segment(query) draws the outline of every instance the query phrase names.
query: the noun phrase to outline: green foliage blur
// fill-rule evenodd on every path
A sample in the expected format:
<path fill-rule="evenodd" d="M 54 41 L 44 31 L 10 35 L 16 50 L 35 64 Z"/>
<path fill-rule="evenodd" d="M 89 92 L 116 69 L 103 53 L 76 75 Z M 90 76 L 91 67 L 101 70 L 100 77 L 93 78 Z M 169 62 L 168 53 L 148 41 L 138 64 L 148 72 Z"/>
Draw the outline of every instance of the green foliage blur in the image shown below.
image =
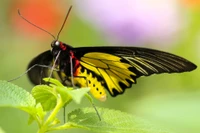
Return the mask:
<path fill-rule="evenodd" d="M 200 129 L 199 122 L 200 124 L 200 85 L 199 81 L 200 77 L 200 71 L 198 67 L 196 70 L 188 73 L 176 74 L 169 74 L 155 75 L 148 77 L 143 77 L 137 80 L 137 85 L 133 85 L 132 89 L 127 89 L 124 94 L 113 98 L 109 96 L 106 102 L 95 101 L 95 105 L 99 106 L 123 111 L 146 120 L 159 127 L 179 133 L 199 133 Z M 38 31 L 45 39 L 38 38 L 38 36 L 21 34 L 23 29 L 18 30 L 14 29 L 14 23 L 11 23 L 11 19 L 10 14 L 13 0 L 1 2 L 0 6 L 1 10 L 0 15 L 0 63 L 0 80 L 9 80 L 25 72 L 28 64 L 34 57 L 43 52 L 50 49 L 50 44 L 53 39 L 47 34 L 39 30 Z M 179 55 L 195 63 L 199 68 L 200 64 L 200 10 L 185 10 L 181 12 L 185 17 L 186 25 L 184 31 L 182 33 L 182 38 L 170 49 L 162 49 L 162 47 L 156 48 Z M 100 45 L 104 46 L 111 45 L 106 43 L 99 33 L 94 30 L 90 25 L 84 22 L 72 11 L 70 18 L 60 36 L 60 40 L 75 47 Z M 0 128 L 6 132 L 4 133 L 12 133 L 16 132 L 23 133 L 35 133 L 37 129 L 36 123 L 28 125 L 27 121 L 29 116 L 23 112 L 15 109 L 5 108 L 0 108 Z M 30 92 L 33 86 L 28 80 L 26 75 L 13 82 L 14 83 Z M 91 105 L 86 99 L 80 107 L 88 107 Z M 78 106 L 72 103 L 68 106 L 72 109 L 78 108 Z M 81 131 L 85 132 L 77 129 L 73 129 L 69 132 L 74 133 Z M 60 25 L 55 26 L 58 30 L 52 34 L 56 34 L 59 29 Z M 16 12 L 16 16 L 18 16 L 17 12 L 17 8 L 11 10 Z M 68 7 L 62 11 L 65 13 Z M 62 111 L 59 116 L 62 117 Z M 58 21 L 62 24 L 62 20 Z"/>

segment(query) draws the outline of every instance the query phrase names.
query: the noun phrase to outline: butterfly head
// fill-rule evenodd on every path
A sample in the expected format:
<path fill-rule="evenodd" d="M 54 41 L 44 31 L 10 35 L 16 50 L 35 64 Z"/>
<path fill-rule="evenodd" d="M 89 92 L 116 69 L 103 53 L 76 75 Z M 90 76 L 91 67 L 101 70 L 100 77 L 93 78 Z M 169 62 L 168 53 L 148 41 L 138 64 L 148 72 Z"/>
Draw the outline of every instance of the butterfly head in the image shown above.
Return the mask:
<path fill-rule="evenodd" d="M 56 40 L 54 40 L 51 44 L 52 50 L 51 50 L 54 55 L 57 55 L 58 52 L 64 53 L 68 53 L 72 47 L 71 46 L 64 43 L 60 41 Z"/>
<path fill-rule="evenodd" d="M 68 46 L 60 41 L 56 40 L 54 40 L 51 44 L 52 49 L 55 49 L 61 51 L 66 51 Z"/>

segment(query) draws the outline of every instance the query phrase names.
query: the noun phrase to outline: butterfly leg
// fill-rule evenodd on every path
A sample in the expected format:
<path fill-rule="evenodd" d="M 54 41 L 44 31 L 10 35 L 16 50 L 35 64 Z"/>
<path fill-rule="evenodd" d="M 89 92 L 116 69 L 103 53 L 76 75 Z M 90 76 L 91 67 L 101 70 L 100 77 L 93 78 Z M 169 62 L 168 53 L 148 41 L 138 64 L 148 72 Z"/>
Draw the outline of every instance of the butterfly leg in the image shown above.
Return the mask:
<path fill-rule="evenodd" d="M 73 87 L 75 87 L 74 80 L 73 67 L 72 56 L 70 56 L 70 70 L 71 74 L 70 72 L 71 76 L 71 82 Z"/>
<path fill-rule="evenodd" d="M 11 82 L 20 78 L 26 74 L 34 68 L 37 67 L 47 68 L 52 69 L 52 67 L 50 66 L 38 64 L 35 64 L 29 68 L 23 73 L 16 77 L 12 79 L 8 80 L 8 82 Z M 58 70 L 53 68 L 54 71 L 60 71 Z"/>
<path fill-rule="evenodd" d="M 89 87 L 89 82 L 87 78 L 88 77 L 82 76 L 75 76 L 72 78 L 84 78 L 84 79 L 86 82 L 86 87 Z M 91 101 L 91 103 L 95 111 L 96 112 L 99 119 L 101 122 L 101 118 L 99 113 L 94 103 Z"/>
<path fill-rule="evenodd" d="M 75 87 L 76 89 L 74 82 L 73 68 L 73 65 L 72 58 L 70 55 L 70 69 L 71 79 L 71 83 L 74 89 Z M 63 108 L 64 122 L 65 123 L 66 119 L 65 121 L 66 113 L 65 115 L 66 110 L 65 112 L 65 105 Z M 67 79 L 62 82 L 66 84 L 66 81 L 70 81 Z"/>
<path fill-rule="evenodd" d="M 73 87 L 74 89 L 75 87 L 73 74 L 73 65 L 72 58 L 70 55 L 70 69 L 71 79 L 71 83 Z M 64 124 L 66 122 L 65 118 L 66 116 L 66 115 L 65 111 L 66 113 L 65 108 L 65 104 L 63 108 Z M 67 77 L 64 81 L 63 79 L 63 83 L 65 84 L 69 84 L 65 82 L 68 81 L 69 81 Z"/>

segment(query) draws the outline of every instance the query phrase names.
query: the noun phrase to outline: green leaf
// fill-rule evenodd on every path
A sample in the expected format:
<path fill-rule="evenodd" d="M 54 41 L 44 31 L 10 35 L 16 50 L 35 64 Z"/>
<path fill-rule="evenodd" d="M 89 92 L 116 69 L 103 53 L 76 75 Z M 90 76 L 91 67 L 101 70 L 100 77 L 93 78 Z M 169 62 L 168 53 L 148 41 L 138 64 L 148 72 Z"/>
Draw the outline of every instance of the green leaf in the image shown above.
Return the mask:
<path fill-rule="evenodd" d="M 17 86 L 9 82 L 5 81 L 0 81 L 0 106 L 5 107 L 11 107 L 20 109 L 29 113 L 32 114 L 36 111 L 32 108 L 34 108 L 36 104 L 35 100 L 30 93 L 26 91 L 20 87 Z"/>
<path fill-rule="evenodd" d="M 55 89 L 57 93 L 61 96 L 63 103 L 68 103 L 72 100 L 71 99 L 75 101 L 75 103 L 80 104 L 81 101 L 84 96 L 89 92 L 90 88 L 77 88 L 75 89 L 71 87 L 66 87 L 61 84 L 58 80 L 51 78 L 44 78 L 43 80 L 46 82 L 50 83 L 49 86 L 50 87 L 54 88 L 53 89 L 54 91 Z M 52 89 L 49 89 L 51 93 Z"/>
<path fill-rule="evenodd" d="M 55 86 L 57 92 L 61 98 L 64 105 L 65 105 L 71 101 L 72 99 L 72 98 L 69 94 L 68 92 L 73 90 L 73 88 L 64 87 L 56 86 Z"/>
<path fill-rule="evenodd" d="M 62 101 L 64 105 L 65 105 L 71 101 L 72 99 L 70 95 L 68 93 L 69 90 L 73 90 L 74 89 L 70 87 L 70 88 L 63 86 L 61 82 L 60 84 L 60 81 L 56 79 L 50 78 L 45 78 L 43 79 L 44 81 L 49 83 L 49 87 L 53 88 L 53 90 L 55 90 L 57 97 L 57 99 L 60 95 L 62 100 Z"/>
<path fill-rule="evenodd" d="M 72 98 L 75 102 L 75 103 L 80 104 L 81 101 L 84 96 L 87 95 L 87 94 L 90 90 L 90 88 L 79 88 L 69 91 L 68 92 L 68 93 Z"/>
<path fill-rule="evenodd" d="M 95 132 L 112 133 L 167 133 L 167 132 L 156 129 L 150 124 L 138 118 L 132 116 L 126 113 L 124 113 L 120 111 L 113 110 L 102 108 L 97 108 L 101 118 L 101 122 L 98 117 L 98 116 L 95 111 L 94 108 L 85 108 L 81 109 L 78 109 L 72 112 L 68 115 L 68 123 L 65 124 L 66 128 L 68 127 L 69 129 L 69 124 L 74 127 L 87 129 Z"/>
<path fill-rule="evenodd" d="M 66 103 L 70 101 L 71 101 L 71 98 L 75 103 L 80 104 L 80 103 L 82 99 L 90 90 L 90 88 L 76 88 L 76 89 L 64 87 L 57 87 L 57 90 L 61 96 L 62 99 L 64 103 Z"/>
<path fill-rule="evenodd" d="M 53 78 L 43 78 L 44 81 L 48 83 L 51 83 L 57 86 L 64 87 L 62 83 L 58 80 Z"/>
<path fill-rule="evenodd" d="M 46 85 L 39 85 L 35 86 L 32 90 L 32 92 L 31 92 L 34 98 L 36 99 L 36 103 L 40 103 L 42 106 L 44 110 L 45 111 L 49 111 L 53 109 L 56 105 L 57 99 L 57 92 L 56 94 L 55 89 Z"/>

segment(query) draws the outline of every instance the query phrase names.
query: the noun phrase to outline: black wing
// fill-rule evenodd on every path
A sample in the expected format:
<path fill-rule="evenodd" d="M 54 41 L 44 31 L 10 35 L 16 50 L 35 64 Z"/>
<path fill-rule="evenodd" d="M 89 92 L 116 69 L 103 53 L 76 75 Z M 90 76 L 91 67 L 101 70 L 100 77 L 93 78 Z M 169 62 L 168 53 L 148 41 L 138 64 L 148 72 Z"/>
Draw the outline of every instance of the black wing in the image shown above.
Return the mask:
<path fill-rule="evenodd" d="M 36 57 L 29 63 L 28 68 L 28 69 L 31 68 L 30 70 L 29 72 L 28 70 L 28 77 L 32 83 L 36 85 L 41 84 L 42 80 L 42 78 L 47 77 L 49 77 L 49 70 L 51 70 L 47 67 L 43 67 L 39 65 L 50 66 L 51 66 L 53 59 L 53 55 L 52 57 L 51 51 L 45 51 L 45 52 L 41 54 Z M 30 67 L 34 67 L 32 68 Z M 35 65 L 37 66 L 34 66 Z"/>
<path fill-rule="evenodd" d="M 83 70 L 85 69 L 89 71 L 95 77 L 101 77 L 104 81 L 105 84 L 104 87 L 107 88 L 111 95 L 115 96 L 123 93 L 126 88 L 130 88 L 132 84 L 136 84 L 136 78 L 143 76 L 148 76 L 152 74 L 169 73 L 178 73 L 195 70 L 197 66 L 191 62 L 183 58 L 170 53 L 165 52 L 151 49 L 144 48 L 130 47 L 83 47 L 81 48 L 76 48 L 72 49 L 76 58 L 80 61 L 81 66 Z"/>
<path fill-rule="evenodd" d="M 28 72 L 28 77 L 32 83 L 36 85 L 44 83 L 42 79 L 46 77 L 49 77 L 52 70 L 52 67 L 54 62 L 52 54 L 50 50 L 42 53 L 36 57 L 29 63 L 28 68 L 29 69 L 31 69 Z M 71 86 L 71 82 L 68 79 L 64 73 L 58 70 L 54 70 L 51 76 L 54 78 L 55 78 L 61 82 L 65 85 Z"/>

